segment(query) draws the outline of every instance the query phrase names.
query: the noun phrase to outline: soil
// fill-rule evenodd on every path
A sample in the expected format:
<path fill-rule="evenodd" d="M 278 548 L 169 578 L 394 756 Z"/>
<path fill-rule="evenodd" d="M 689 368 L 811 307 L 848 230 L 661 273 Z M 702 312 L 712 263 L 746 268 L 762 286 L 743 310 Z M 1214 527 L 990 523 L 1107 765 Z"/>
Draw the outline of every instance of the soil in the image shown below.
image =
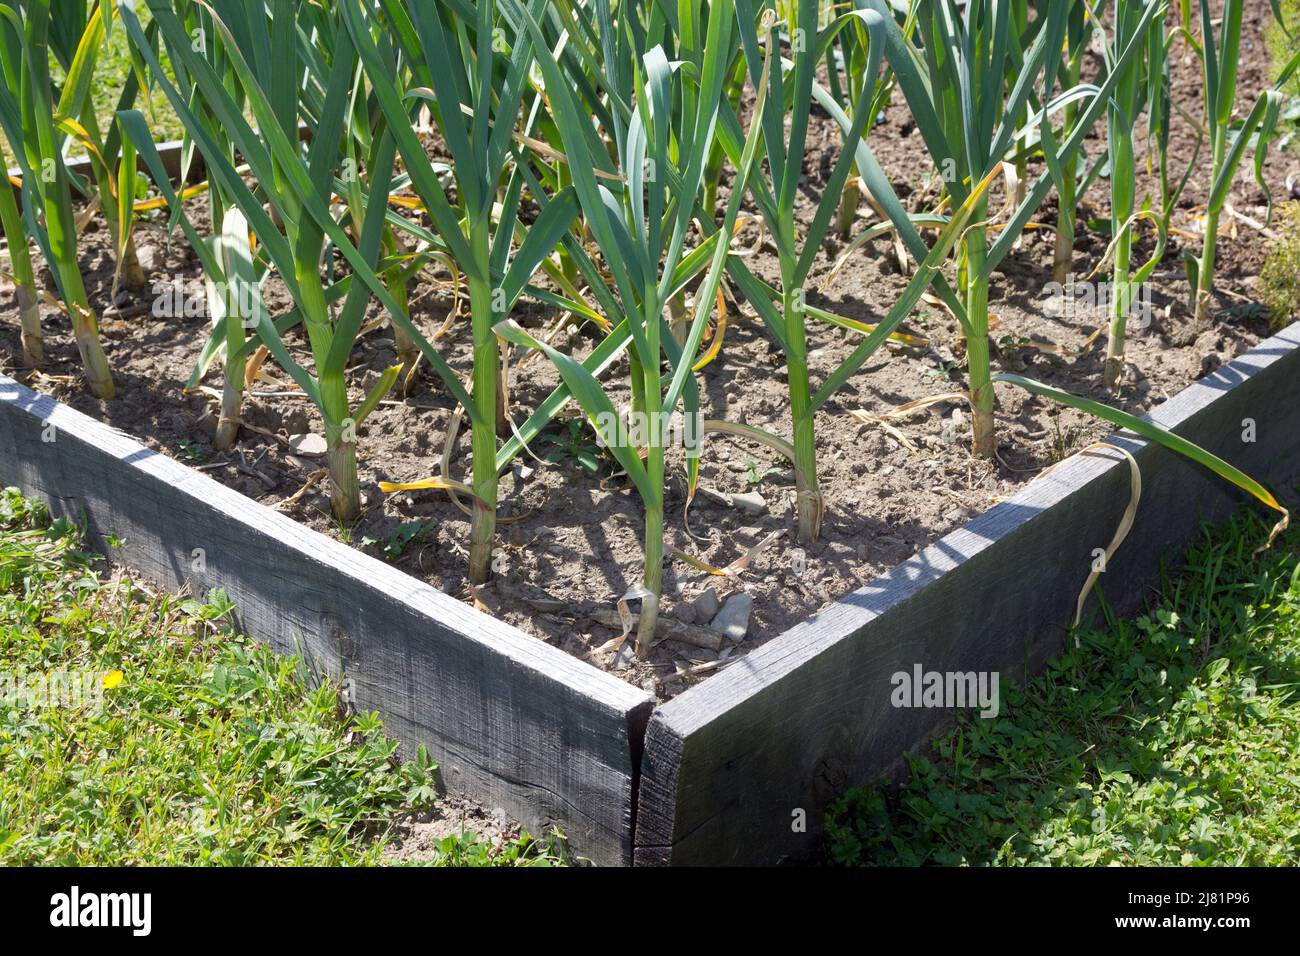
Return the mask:
<path fill-rule="evenodd" d="M 390 865 L 414 865 L 439 860 L 441 853 L 441 842 L 449 838 L 460 836 L 487 846 L 493 856 L 500 853 L 508 841 L 519 839 L 523 830 L 500 808 L 489 810 L 461 797 L 444 796 L 428 811 L 399 820 L 390 834 L 390 841 L 383 854 L 384 863 Z"/>
<path fill-rule="evenodd" d="M 688 531 L 682 517 L 687 496 L 679 468 L 669 482 L 667 546 L 723 568 L 766 541 L 740 575 L 718 578 L 675 559 L 665 566 L 663 615 L 689 620 L 698 595 L 711 586 L 722 600 L 744 589 L 755 599 L 747 637 L 717 653 L 670 640 L 659 642 L 646 662 L 615 660 L 620 633 L 607 616 L 640 579 L 642 512 L 638 495 L 605 457 L 594 475 L 567 454 L 548 466 L 525 456 L 502 479 L 499 571 L 493 583 L 471 593 L 465 580 L 469 521 L 442 492 L 381 495 L 378 481 L 411 481 L 436 474 L 454 403 L 427 369 L 404 401 L 388 400 L 359 428 L 365 515 L 350 529 L 332 519 L 323 481 L 298 494 L 324 462 L 294 455 L 287 439 L 320 428 L 317 414 L 278 368 L 248 394 L 242 438 L 231 453 L 212 451 L 217 402 L 210 392 L 184 390 L 209 328 L 205 317 L 154 317 L 146 300 L 115 315 L 109 298 L 113 265 L 107 236 L 102 228 L 83 237 L 83 266 L 120 391 L 117 400 L 100 403 L 84 387 L 68 322 L 46 308 L 47 367 L 23 371 L 12 289 L 0 293 L 0 369 L 326 534 L 335 535 L 546 641 L 668 699 L 902 561 L 1022 487 L 1040 471 L 1103 436 L 1110 427 L 1003 385 L 997 388 L 1000 462 L 992 465 L 969 455 L 969 426 L 961 402 L 942 402 L 884 427 L 852 417 L 964 388 L 964 350 L 956 323 L 941 307 L 923 306 L 905 328 L 928 344 L 881 350 L 818 415 L 818 462 L 827 508 L 822 539 L 800 552 L 794 540 L 793 473 L 765 447 L 721 437 L 708 439 Z M 1257 230 L 1225 215 L 1213 322 L 1198 329 L 1179 252 L 1196 238 L 1176 237 L 1151 282 L 1154 317 L 1149 329 L 1130 331 L 1128 375 L 1118 396 L 1102 388 L 1105 314 L 1059 316 L 1046 309 L 1054 237 L 1049 229 L 1030 231 L 990 283 L 997 370 L 1011 371 L 1142 414 L 1257 343 L 1270 329 L 1252 291 L 1270 243 Z M 751 309 L 732 315 L 720 357 L 700 375 L 704 416 L 748 423 L 789 436 L 783 361 Z M 811 301 L 855 320 L 879 322 L 906 282 L 883 241 L 859 251 Z M 928 209 L 938 191 L 920 172 L 930 161 L 898 93 L 869 141 L 905 203 Z M 162 218 L 140 228 L 141 260 L 157 280 L 199 279 L 198 261 L 181 239 L 168 247 Z M 1269 82 L 1264 33 L 1269 6 L 1257 3 L 1245 14 L 1239 108 L 1244 113 Z M 825 115 L 815 118 L 798 215 L 808 223 L 840 147 L 839 131 Z M 1107 183 L 1101 180 L 1084 202 L 1073 270 L 1082 281 L 1105 255 L 1108 238 L 1085 224 L 1108 216 Z M 362 337 L 353 356 L 349 380 L 356 400 L 396 358 L 386 325 Z M 525 363 L 514 354 L 511 412 L 521 422 L 559 382 L 544 359 Z M 855 334 L 814 322 L 809 328 L 813 382 L 823 380 L 861 341 Z M 413 291 L 413 315 L 428 336 L 441 329 L 454 304 L 446 277 L 434 275 Z M 468 318 L 453 323 L 436 342 L 459 375 L 470 371 Z M 1175 94 L 1190 115 L 1201 113 L 1199 67 L 1186 57 L 1175 64 Z M 1174 224 L 1190 234 L 1207 189 L 1203 160 L 1180 203 Z M 1265 196 L 1249 175 L 1249 160 L 1230 198 L 1237 212 L 1262 221 Z M 1295 152 L 1274 150 L 1264 172 L 1276 198 L 1300 166 Z M 749 265 L 768 280 L 776 277 L 775 248 L 752 226 L 743 241 L 757 246 Z M 537 303 L 524 302 L 513 316 L 525 326 L 542 327 L 557 318 Z M 535 449 L 542 456 L 571 445 L 569 424 L 561 420 Z M 1192 162 L 1193 132 L 1179 124 L 1170 147 L 1175 164 Z M 820 290 L 842 248 L 831 240 L 814 273 L 812 287 Z M 727 504 L 727 495 L 756 492 L 764 501 L 757 514 Z M 290 309 L 285 290 L 272 278 L 266 292 L 273 315 Z M 466 471 L 468 435 L 460 435 L 452 467 L 458 477 Z M 312 367 L 304 334 L 287 336 L 296 359 Z M 593 346 L 594 333 L 583 329 L 569 343 L 579 354 Z M 1151 237 L 1143 238 L 1135 262 L 1151 254 Z M 1036 221 L 1055 224 L 1051 200 Z M 855 232 L 870 224 L 865 202 Z M 218 370 L 205 383 L 220 389 Z M 594 444 L 588 428 L 578 444 Z M 1156 185 L 1144 178 L 1137 195 Z"/>

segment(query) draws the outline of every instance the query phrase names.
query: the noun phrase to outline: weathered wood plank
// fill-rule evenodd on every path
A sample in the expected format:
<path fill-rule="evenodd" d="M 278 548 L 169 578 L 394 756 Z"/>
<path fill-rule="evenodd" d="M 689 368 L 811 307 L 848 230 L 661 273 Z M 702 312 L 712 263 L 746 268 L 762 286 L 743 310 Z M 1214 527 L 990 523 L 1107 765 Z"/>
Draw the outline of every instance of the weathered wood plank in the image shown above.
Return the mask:
<path fill-rule="evenodd" d="M 106 426 L 0 376 L 0 482 L 47 499 L 54 513 L 87 524 L 98 548 L 110 533 L 123 541 L 119 559 L 165 589 L 189 585 L 198 595 L 220 586 L 237 602 L 240 627 L 280 651 L 296 651 L 351 682 L 356 708 L 379 711 L 406 752 L 423 743 L 440 763 L 447 788 L 505 809 L 538 833 L 555 823 L 565 828 L 578 852 L 604 864 L 630 862 L 635 776 L 639 745 L 653 700 L 648 694 L 484 614 L 391 567 L 299 524 Z"/>
<path fill-rule="evenodd" d="M 1127 464 L 1112 452 L 1111 462 L 1089 457 L 1071 460 L 907 562 L 655 711 L 647 731 L 638 805 L 636 863 L 757 864 L 815 855 L 826 805 L 844 788 L 894 773 L 903 752 L 914 751 L 951 717 L 952 711 L 893 708 L 891 675 L 914 667 L 943 672 L 998 671 L 1018 681 L 1059 651 L 1095 549 L 1107 546 L 1129 498 Z M 1300 332 L 1299 323 L 1158 408 L 1151 418 L 1277 485 L 1300 474 Z M 1155 445 L 1117 436 L 1141 464 L 1144 488 L 1136 525 L 1101 579 L 1105 597 L 1122 612 L 1137 608 L 1157 581 L 1160 561 L 1177 556 L 1196 538 L 1201 520 L 1222 520 L 1246 499 L 1222 480 Z M 1243 420 L 1255 420 L 1256 442 L 1243 443 Z M 801 810 L 807 817 L 807 833 L 794 832 L 792 815 Z"/>
<path fill-rule="evenodd" d="M 179 179 L 182 165 L 183 154 L 181 141 L 170 141 L 157 146 L 164 168 L 173 182 Z M 202 154 L 195 150 L 187 177 L 187 182 L 191 184 L 201 182 L 205 169 Z M 80 176 L 90 176 L 93 172 L 88 158 L 71 159 L 67 164 L 70 171 Z M 22 199 L 22 189 L 11 182 L 10 186 L 21 209 Z M 21 179 L 22 173 L 20 168 L 14 167 L 7 170 L 7 176 Z M 148 169 L 142 162 L 140 172 L 152 178 Z"/>

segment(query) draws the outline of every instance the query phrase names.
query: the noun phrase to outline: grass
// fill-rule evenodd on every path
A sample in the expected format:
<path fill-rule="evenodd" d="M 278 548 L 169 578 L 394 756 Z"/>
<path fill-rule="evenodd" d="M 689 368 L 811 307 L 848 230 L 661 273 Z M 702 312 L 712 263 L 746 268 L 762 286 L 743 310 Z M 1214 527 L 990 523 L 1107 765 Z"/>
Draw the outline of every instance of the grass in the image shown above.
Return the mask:
<path fill-rule="evenodd" d="M 107 46 L 101 57 L 91 91 L 91 96 L 101 129 L 107 130 L 113 121 L 116 113 L 121 89 L 131 70 L 129 37 L 116 21 Z M 140 107 L 148 115 L 158 143 L 181 139 L 184 134 L 184 127 L 164 97 L 155 95 L 151 98 L 142 94 Z M 7 171 L 15 165 L 5 137 L 0 133 L 0 161 Z M 84 150 L 74 144 L 68 154 L 73 157 L 84 156 Z M 170 63 L 164 51 L 161 55 L 163 64 L 170 76 Z M 151 18 L 147 10 L 141 10 L 141 21 L 147 24 Z M 62 71 L 56 70 L 56 80 L 62 83 Z"/>
<path fill-rule="evenodd" d="M 1266 41 L 1270 51 L 1272 78 L 1276 79 L 1287 61 L 1294 53 L 1296 40 L 1292 38 L 1300 31 L 1300 0 L 1279 0 L 1283 23 L 1279 23 L 1270 18 L 1266 31 Z M 1300 96 L 1300 75 L 1291 79 L 1284 89 L 1290 96 Z"/>
<path fill-rule="evenodd" d="M 121 87 L 132 69 L 129 38 L 120 21 L 115 19 L 112 32 L 103 55 L 91 94 L 102 128 L 106 129 L 116 114 Z M 186 130 L 164 96 L 155 94 L 151 98 L 142 94 L 140 108 L 149 116 L 151 127 L 158 143 L 182 139 Z M 168 76 L 172 76 L 170 61 L 165 50 L 160 50 L 160 58 Z M 139 15 L 143 24 L 148 25 L 153 18 L 142 4 Z"/>
<path fill-rule="evenodd" d="M 1270 19 L 1266 34 L 1266 42 L 1269 50 L 1271 78 L 1275 81 L 1280 76 L 1287 62 L 1296 49 L 1297 39 L 1300 35 L 1300 0 L 1280 0 L 1282 24 Z M 1283 87 L 1283 93 L 1286 98 L 1282 108 L 1283 120 L 1279 131 L 1282 147 L 1294 153 L 1300 151 L 1300 73 L 1290 79 Z"/>
<path fill-rule="evenodd" d="M 1300 316 L 1300 202 L 1289 202 L 1279 207 L 1274 226 L 1278 238 L 1271 248 L 1260 274 L 1259 292 L 1261 303 L 1268 309 L 1270 320 L 1280 329 Z"/>
<path fill-rule="evenodd" d="M 81 548 L 80 531 L 10 489 L 0 492 L 0 865 L 352 865 L 381 863 L 394 826 L 403 815 L 430 807 L 436 800 L 436 765 L 423 753 L 400 765 L 376 715 L 345 713 L 335 682 L 310 675 L 298 659 L 279 657 L 225 627 L 231 605 L 218 591 L 205 602 L 152 593 Z M 496 847 L 466 835 L 446 838 L 428 863 L 448 865 L 519 865 L 557 862 L 552 846 L 523 837 Z M 86 674 L 102 692 L 102 701 L 63 699 L 64 706 L 34 706 L 30 698 L 44 674 Z"/>
<path fill-rule="evenodd" d="M 883 786 L 849 792 L 827 817 L 828 859 L 842 865 L 1292 865 L 1300 852 L 1300 570 L 1300 534 L 1292 533 L 1263 555 L 1252 555 L 1264 530 L 1257 518 L 1241 518 L 1226 530 L 1207 534 L 1179 575 L 1168 580 L 1148 614 L 1078 633 L 1079 643 L 1022 690 L 1003 685 L 1001 716 L 989 720 L 964 716 L 922 756 L 910 757 L 910 779 L 895 791 Z"/>

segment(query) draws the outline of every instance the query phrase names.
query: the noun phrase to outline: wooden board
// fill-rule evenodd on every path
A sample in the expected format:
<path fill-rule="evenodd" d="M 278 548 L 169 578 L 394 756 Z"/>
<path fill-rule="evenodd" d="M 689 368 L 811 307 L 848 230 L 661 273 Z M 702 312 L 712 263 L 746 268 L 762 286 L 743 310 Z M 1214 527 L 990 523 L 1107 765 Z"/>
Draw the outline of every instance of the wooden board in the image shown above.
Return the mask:
<path fill-rule="evenodd" d="M 179 180 L 182 163 L 183 153 L 181 141 L 170 141 L 157 146 L 164 168 L 173 181 Z M 200 183 L 204 174 L 204 162 L 201 153 L 195 148 L 187 178 L 188 183 Z M 77 175 L 87 177 L 93 175 L 90 159 L 82 157 L 67 161 L 68 169 Z M 21 210 L 23 200 L 21 187 L 9 183 Z M 21 179 L 22 173 L 20 168 L 14 167 L 7 170 L 7 177 Z M 141 163 L 139 171 L 147 177 L 151 176 L 145 163 Z"/>
<path fill-rule="evenodd" d="M 423 743 L 439 762 L 446 788 L 503 809 L 539 834 L 554 823 L 564 828 L 578 852 L 604 864 L 630 862 L 636 767 L 643 730 L 653 703 L 649 695 L 331 538 L 321 535 L 104 425 L 0 376 L 0 485 L 13 485 L 48 501 L 54 513 L 88 525 L 94 546 L 105 551 L 110 534 L 123 544 L 113 556 L 165 589 L 187 586 L 198 595 L 220 586 L 236 601 L 241 629 L 281 651 L 295 651 L 349 681 L 357 710 L 378 710 L 407 755 Z"/>
<path fill-rule="evenodd" d="M 180 179 L 183 157 L 183 141 L 177 140 L 158 144 L 156 148 L 164 168 L 174 185 Z M 206 174 L 205 161 L 201 151 L 196 147 L 192 152 L 190 163 L 185 179 L 187 185 L 194 185 L 202 182 Z M 91 163 L 88 157 L 79 157 L 68 161 L 67 166 L 70 171 L 79 176 L 88 177 L 93 174 Z M 20 208 L 23 200 L 21 187 L 15 186 L 10 184 Z M 21 179 L 22 173 L 20 168 L 14 167 L 7 170 L 8 177 Z M 139 163 L 139 172 L 151 180 L 153 176 L 145 163 Z M 310 137 L 310 130 L 304 125 L 300 125 L 300 135 L 305 139 Z"/>
<path fill-rule="evenodd" d="M 636 841 L 637 864 L 764 864 L 817 856 L 826 806 L 844 789 L 895 774 L 903 752 L 914 751 L 951 720 L 952 710 L 893 707 L 893 674 L 914 670 L 957 672 L 997 671 L 1019 683 L 1059 651 L 1096 549 L 1107 547 L 1129 499 L 1129 467 L 1112 451 L 1112 460 L 1075 457 L 912 559 L 656 710 L 649 723 L 642 766 Z M 1300 473 L 1300 334 L 1298 323 L 1157 409 L 1153 418 L 1278 488 Z M 1139 607 L 1157 581 L 1162 560 L 1177 558 L 1196 538 L 1201 520 L 1223 520 L 1246 499 L 1228 484 L 1179 456 L 1131 437 L 1118 439 L 1142 465 L 1143 495 L 1135 527 L 1100 579 L 1107 600 L 1122 613 Z M 1243 442 L 1247 418 L 1255 422 L 1255 442 Z"/>

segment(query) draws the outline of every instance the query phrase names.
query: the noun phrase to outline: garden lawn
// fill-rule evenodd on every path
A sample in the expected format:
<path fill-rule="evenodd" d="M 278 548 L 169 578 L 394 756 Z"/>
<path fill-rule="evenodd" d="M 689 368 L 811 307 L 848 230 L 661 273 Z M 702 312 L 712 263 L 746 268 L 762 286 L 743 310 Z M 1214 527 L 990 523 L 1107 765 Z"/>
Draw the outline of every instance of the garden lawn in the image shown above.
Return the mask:
<path fill-rule="evenodd" d="M 1002 715 L 988 720 L 965 715 L 922 756 L 910 758 L 910 779 L 900 788 L 875 787 L 846 794 L 827 817 L 828 861 L 848 865 L 990 864 L 999 865 L 1294 865 L 1300 858 L 1300 535 L 1293 532 L 1261 556 L 1251 553 L 1267 535 L 1258 521 L 1242 518 L 1225 531 L 1209 534 L 1177 576 L 1168 579 L 1148 614 L 1077 632 L 1078 641 L 1042 676 L 1015 690 L 1003 674 Z"/>
<path fill-rule="evenodd" d="M 97 69 L 92 80 L 91 94 L 100 128 L 106 132 L 115 119 L 121 89 L 132 68 L 129 43 L 126 32 L 115 17 L 111 34 L 108 38 Z M 158 143 L 182 139 L 185 130 L 164 96 L 142 93 L 136 106 L 149 117 Z M 16 165 L 4 135 L 0 132 L 0 161 L 7 171 Z M 68 150 L 69 157 L 85 156 L 85 151 L 75 142 Z M 153 17 L 142 4 L 138 13 L 142 23 L 147 24 Z M 159 53 L 163 65 L 170 71 L 170 60 L 164 48 Z M 61 83 L 64 75 L 53 60 L 56 80 Z"/>
<path fill-rule="evenodd" d="M 0 491 L 0 865 L 372 864 L 382 862 L 390 837 L 405 816 L 434 804 L 436 766 L 424 753 L 400 766 L 376 716 L 346 713 L 336 684 L 235 634 L 227 625 L 230 601 L 218 591 L 203 602 L 151 592 L 80 547 L 80 531 L 11 490 Z M 551 849 L 524 836 L 490 845 L 471 836 L 448 836 L 423 863 L 497 865 L 555 862 Z M 40 694 L 54 674 L 65 675 L 62 694 Z M 81 674 L 88 674 L 95 692 L 74 700 L 68 685 L 82 691 Z"/>

